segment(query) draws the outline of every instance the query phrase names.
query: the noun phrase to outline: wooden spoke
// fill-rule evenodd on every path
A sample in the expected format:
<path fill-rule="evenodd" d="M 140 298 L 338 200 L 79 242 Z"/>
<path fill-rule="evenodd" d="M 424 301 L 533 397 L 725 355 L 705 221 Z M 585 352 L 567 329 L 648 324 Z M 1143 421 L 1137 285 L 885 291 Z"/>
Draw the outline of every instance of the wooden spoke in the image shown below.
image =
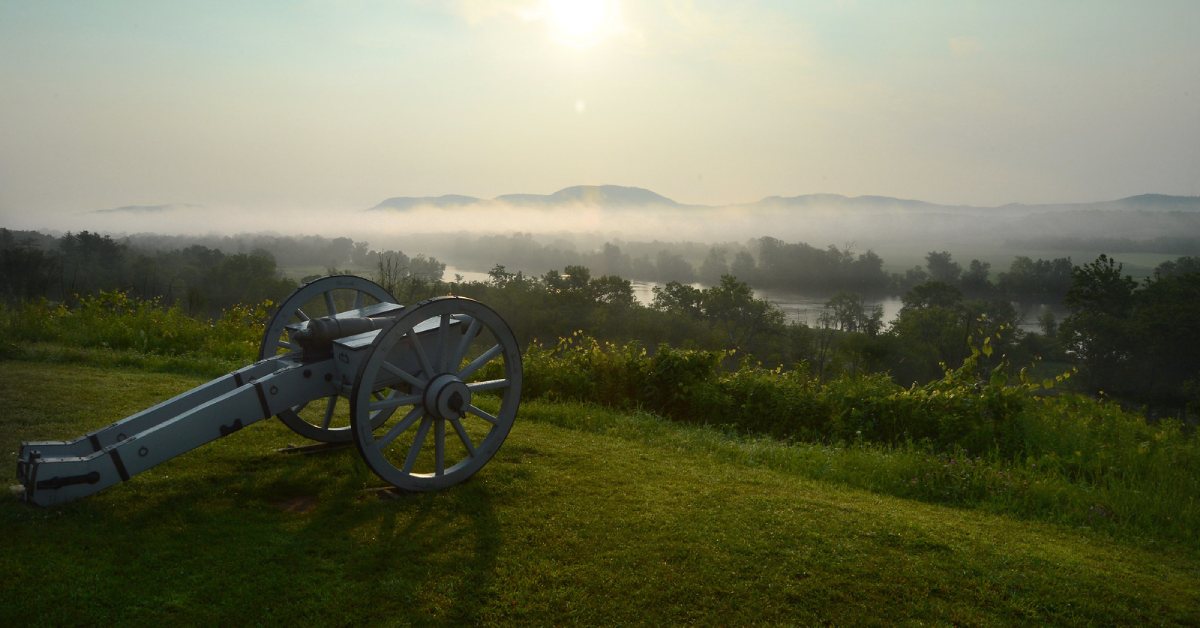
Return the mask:
<path fill-rule="evenodd" d="M 467 451 L 470 457 L 475 457 L 475 446 L 467 433 L 460 419 L 456 418 L 451 418 L 450 421 Z"/>
<path fill-rule="evenodd" d="M 415 404 L 421 401 L 421 395 L 408 395 L 404 396 L 396 396 L 379 400 L 368 405 L 371 412 L 399 407 L 399 406 Z"/>
<path fill-rule="evenodd" d="M 338 312 L 335 304 L 332 290 L 331 290 L 324 293 L 324 299 L 327 310 L 329 316 L 335 316 Z"/>
<path fill-rule="evenodd" d="M 440 476 L 444 475 L 445 467 L 445 420 L 438 420 L 435 424 L 435 475 Z"/>
<path fill-rule="evenodd" d="M 466 384 L 468 389 L 474 392 L 504 388 L 509 387 L 509 381 L 506 379 L 496 379 Z"/>
<path fill-rule="evenodd" d="M 310 316 L 305 313 L 302 308 L 297 308 L 295 312 L 296 316 L 297 316 L 303 321 L 309 321 L 311 320 Z"/>
<path fill-rule="evenodd" d="M 433 422 L 434 421 L 427 416 L 423 418 L 413 443 L 409 450 L 402 469 L 403 474 L 411 474 L 422 447 L 427 434 Z"/>
<path fill-rule="evenodd" d="M 376 448 L 380 450 L 384 449 L 402 433 L 406 431 L 418 420 L 424 417 L 424 407 L 415 407 L 399 422 L 395 425 L 382 437 L 375 443 Z"/>
<path fill-rule="evenodd" d="M 497 344 L 466 366 L 458 375 L 459 379 L 466 380 L 477 370 L 493 359 L 503 351 L 502 345 Z"/>
<path fill-rule="evenodd" d="M 338 395 L 332 395 L 327 398 L 327 405 L 321 427 L 324 429 L 329 429 L 338 399 Z"/>
<path fill-rule="evenodd" d="M 418 361 L 426 376 L 433 377 L 439 373 L 434 370 L 421 340 L 416 334 L 410 332 L 409 338 L 416 354 L 418 358 Z"/>
<path fill-rule="evenodd" d="M 449 326 L 450 318 L 448 314 L 444 314 L 439 317 L 439 324 L 437 345 L 439 362 L 438 367 L 438 373 L 444 372 L 450 368 L 447 352 L 447 346 L 449 338 Z"/>
<path fill-rule="evenodd" d="M 400 378 L 419 389 L 424 389 L 426 382 L 393 365 L 387 361 L 383 361 L 381 365 L 382 369 Z"/>
<path fill-rule="evenodd" d="M 457 369 L 465 355 L 470 344 L 479 330 L 481 324 L 478 319 L 471 317 L 470 322 L 466 331 L 452 356 L 452 360 L 446 364 L 448 369 Z"/>
<path fill-rule="evenodd" d="M 467 404 L 466 411 L 494 425 L 498 424 L 499 420 L 498 418 L 472 404 Z"/>

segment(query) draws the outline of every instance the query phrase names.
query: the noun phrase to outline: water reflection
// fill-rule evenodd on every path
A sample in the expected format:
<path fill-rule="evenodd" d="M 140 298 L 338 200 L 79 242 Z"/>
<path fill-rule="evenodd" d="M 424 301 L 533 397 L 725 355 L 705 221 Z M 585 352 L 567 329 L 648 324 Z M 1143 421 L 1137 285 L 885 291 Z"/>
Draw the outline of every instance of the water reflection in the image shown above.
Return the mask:
<path fill-rule="evenodd" d="M 834 295 L 818 295 L 766 289 L 754 289 L 755 297 L 769 301 L 782 311 L 787 321 L 812 327 L 818 326 L 820 315 L 824 312 L 825 304 Z M 1018 327 L 1025 331 L 1040 333 L 1039 318 L 1043 312 L 1050 311 L 1059 322 L 1067 313 L 1063 306 L 1043 304 L 1014 304 L 1021 317 Z M 903 305 L 901 298 L 896 296 L 863 299 L 866 307 L 881 306 L 884 324 L 890 324 L 897 317 Z M 650 305 L 654 298 L 653 289 L 663 283 L 648 281 L 631 281 L 634 297 L 641 304 Z M 457 280 L 455 276 L 461 276 L 464 282 L 486 282 L 491 279 L 486 272 L 468 271 L 447 266 L 445 272 L 445 280 Z M 691 285 L 702 289 L 707 286 L 697 283 Z"/>

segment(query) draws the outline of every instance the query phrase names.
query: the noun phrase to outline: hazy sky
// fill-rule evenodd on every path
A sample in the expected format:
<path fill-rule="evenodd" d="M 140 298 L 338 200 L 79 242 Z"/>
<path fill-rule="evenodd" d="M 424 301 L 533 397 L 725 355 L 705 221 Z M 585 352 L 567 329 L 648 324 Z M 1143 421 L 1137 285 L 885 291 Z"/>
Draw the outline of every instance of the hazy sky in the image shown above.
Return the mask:
<path fill-rule="evenodd" d="M 864 0 L 721 2 L 674 0 L 547 2 L 536 0 L 232 2 L 0 0 L 0 227 L 24 217 L 132 205 L 177 204 L 236 207 L 257 213 L 295 207 L 340 210 L 367 208 L 387 197 L 457 193 L 488 197 L 514 192 L 549 193 L 567 185 L 609 183 L 646 187 L 682 202 L 720 204 L 810 193 L 877 194 L 950 203 L 993 204 L 1101 200 L 1148 192 L 1200 195 L 1200 2 L 1082 0 L 897 2 Z"/>

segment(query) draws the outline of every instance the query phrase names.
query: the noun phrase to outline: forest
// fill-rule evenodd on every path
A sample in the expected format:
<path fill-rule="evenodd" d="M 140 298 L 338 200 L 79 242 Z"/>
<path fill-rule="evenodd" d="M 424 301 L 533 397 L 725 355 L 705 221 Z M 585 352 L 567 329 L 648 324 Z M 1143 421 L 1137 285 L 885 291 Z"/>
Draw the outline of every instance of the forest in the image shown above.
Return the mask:
<path fill-rule="evenodd" d="M 731 352 L 728 363 L 744 360 L 806 372 L 823 382 L 845 375 L 881 373 L 903 386 L 932 382 L 971 355 L 973 342 L 989 339 L 985 366 L 1027 371 L 1040 379 L 1077 371 L 1066 385 L 1080 392 L 1115 399 L 1152 417 L 1171 416 L 1195 423 L 1200 404 L 1200 296 L 1200 258 L 1187 256 L 1163 263 L 1139 283 L 1123 272 L 1122 264 L 1105 255 L 1077 266 L 1069 258 L 1039 259 L 1018 256 L 1000 273 L 978 259 L 961 266 L 947 251 L 928 251 L 924 265 L 888 275 L 879 255 L 763 237 L 736 248 L 681 244 L 653 250 L 653 244 L 607 244 L 572 263 L 531 274 L 491 261 L 487 281 L 444 281 L 445 263 L 427 255 L 375 249 L 347 238 L 259 235 L 195 238 L 146 234 L 121 238 L 84 231 L 59 236 L 0 228 L 0 295 L 10 308 L 43 301 L 73 307 L 89 296 L 115 293 L 198 316 L 217 317 L 234 307 L 281 300 L 301 282 L 323 275 L 350 272 L 376 280 L 404 303 L 443 293 L 470 296 L 492 305 L 509 321 L 522 344 L 550 343 L 582 333 L 599 341 Z M 818 288 L 831 295 L 816 326 L 788 323 L 777 307 L 754 295 L 757 287 Z M 1061 321 L 1044 315 L 1037 332 L 1019 329 L 1015 303 L 1061 303 L 1068 313 Z M 495 243 L 529 254 L 522 265 L 535 264 L 539 253 L 567 251 L 541 245 L 519 235 L 495 237 Z M 894 321 L 886 321 L 865 297 L 883 293 L 902 295 L 903 307 Z M 636 301 L 630 278 L 651 277 L 658 281 L 652 303 Z M 695 268 L 681 251 L 704 258 Z"/>

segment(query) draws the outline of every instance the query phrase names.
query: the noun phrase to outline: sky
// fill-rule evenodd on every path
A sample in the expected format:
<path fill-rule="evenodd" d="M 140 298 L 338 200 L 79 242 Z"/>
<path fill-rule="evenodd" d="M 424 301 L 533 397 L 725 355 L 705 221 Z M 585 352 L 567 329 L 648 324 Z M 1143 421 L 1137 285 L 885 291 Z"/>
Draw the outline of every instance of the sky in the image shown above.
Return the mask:
<path fill-rule="evenodd" d="M 315 0 L 288 2 L 0 0 L 0 225 L 28 226 L 46 217 L 133 205 L 223 206 L 285 222 L 291 209 L 333 213 L 364 209 L 392 196 L 546 194 L 577 183 L 642 186 L 684 203 L 729 204 L 804 194 L 882 195 L 952 204 L 1050 203 L 1114 199 L 1143 193 L 1200 194 L 1200 1 L 926 1 L 478 0 Z"/>

